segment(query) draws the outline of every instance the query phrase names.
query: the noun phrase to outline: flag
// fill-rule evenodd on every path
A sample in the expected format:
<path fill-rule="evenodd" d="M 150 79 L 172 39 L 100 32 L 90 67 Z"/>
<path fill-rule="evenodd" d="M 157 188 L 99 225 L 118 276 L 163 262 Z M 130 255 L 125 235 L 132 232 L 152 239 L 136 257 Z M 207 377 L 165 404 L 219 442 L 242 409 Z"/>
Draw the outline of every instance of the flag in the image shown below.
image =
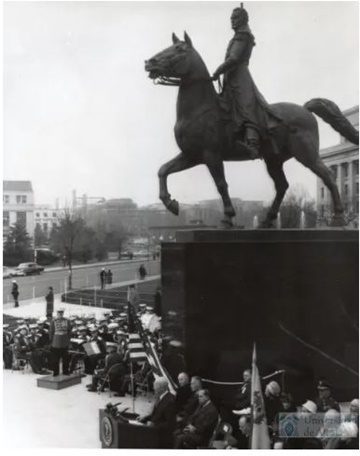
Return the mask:
<path fill-rule="evenodd" d="M 141 322 L 135 313 L 134 309 L 130 306 L 128 307 L 129 317 L 129 322 L 137 329 L 138 333 L 129 334 L 129 342 L 128 346 L 130 353 L 130 360 L 141 360 L 136 358 L 147 359 L 152 369 L 155 380 L 162 377 L 166 378 L 169 387 L 169 391 L 173 394 L 176 394 L 177 385 L 176 384 L 161 363 L 154 344 L 151 342 L 149 337 L 144 330 Z"/>
<path fill-rule="evenodd" d="M 130 361 L 136 362 L 137 361 L 143 361 L 147 359 L 147 355 L 144 348 L 144 345 L 139 334 L 137 333 L 130 333 L 128 336 L 128 343 L 129 355 Z"/>
<path fill-rule="evenodd" d="M 145 345 L 148 361 L 152 369 L 155 379 L 161 378 L 163 377 L 167 380 L 170 393 L 175 395 L 177 387 L 175 383 L 169 374 L 161 363 L 158 355 L 155 348 L 154 344 L 148 339 L 148 343 Z"/>
<path fill-rule="evenodd" d="M 252 364 L 251 398 L 252 427 L 251 444 L 251 449 L 270 449 L 270 440 L 268 430 L 264 401 L 262 393 L 260 376 L 257 365 L 256 352 L 256 345 L 254 344 Z"/>

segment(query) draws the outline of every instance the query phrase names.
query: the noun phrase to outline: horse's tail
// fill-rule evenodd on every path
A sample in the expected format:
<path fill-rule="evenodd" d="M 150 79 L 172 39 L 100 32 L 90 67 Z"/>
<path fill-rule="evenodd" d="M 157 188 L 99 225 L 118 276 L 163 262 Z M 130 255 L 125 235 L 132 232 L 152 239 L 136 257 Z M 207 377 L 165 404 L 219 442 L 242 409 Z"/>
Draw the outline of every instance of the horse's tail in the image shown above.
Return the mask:
<path fill-rule="evenodd" d="M 317 115 L 332 127 L 336 131 L 340 133 L 341 135 L 354 144 L 359 145 L 359 133 L 356 129 L 350 122 L 342 113 L 338 106 L 333 102 L 329 100 L 321 98 L 315 98 L 305 103 L 304 107 Z"/>

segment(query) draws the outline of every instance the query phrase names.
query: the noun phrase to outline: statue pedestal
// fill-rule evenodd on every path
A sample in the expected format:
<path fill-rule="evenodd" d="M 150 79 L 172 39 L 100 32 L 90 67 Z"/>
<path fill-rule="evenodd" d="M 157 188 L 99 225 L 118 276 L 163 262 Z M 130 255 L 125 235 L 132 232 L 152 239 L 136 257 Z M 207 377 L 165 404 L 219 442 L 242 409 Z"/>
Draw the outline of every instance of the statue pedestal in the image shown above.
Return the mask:
<path fill-rule="evenodd" d="M 43 388 L 59 390 L 81 383 L 82 376 L 78 374 L 66 375 L 62 375 L 54 376 L 50 375 L 41 377 L 37 379 L 37 386 Z"/>
<path fill-rule="evenodd" d="M 177 243 L 162 243 L 162 300 L 164 333 L 183 342 L 188 370 L 205 378 L 222 381 L 242 381 L 242 371 L 250 366 L 253 343 L 257 343 L 258 367 L 262 376 L 284 368 L 286 387 L 300 400 L 316 395 L 316 380 L 323 375 L 334 385 L 334 396 L 339 400 L 357 397 L 358 378 L 353 371 L 358 371 L 358 332 L 356 328 L 358 317 L 358 232 L 338 230 L 192 230 L 177 232 Z M 281 384 L 282 377 L 273 377 Z"/>

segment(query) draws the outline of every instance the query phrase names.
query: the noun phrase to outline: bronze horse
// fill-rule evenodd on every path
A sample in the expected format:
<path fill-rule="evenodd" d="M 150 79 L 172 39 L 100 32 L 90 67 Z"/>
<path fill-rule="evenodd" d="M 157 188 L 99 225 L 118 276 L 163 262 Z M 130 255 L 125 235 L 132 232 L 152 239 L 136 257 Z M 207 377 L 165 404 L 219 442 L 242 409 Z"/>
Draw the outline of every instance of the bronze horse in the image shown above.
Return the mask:
<path fill-rule="evenodd" d="M 160 199 L 169 211 L 178 216 L 180 204 L 168 193 L 167 182 L 168 175 L 202 164 L 207 166 L 223 202 L 224 212 L 224 226 L 231 227 L 235 212 L 228 191 L 228 186 L 225 178 L 223 161 L 241 161 L 250 159 L 245 146 L 242 151 L 234 147 L 234 142 L 229 134 L 222 107 L 208 71 L 201 57 L 194 48 L 190 38 L 185 32 L 183 42 L 173 34 L 173 44 L 144 63 L 145 69 L 153 81 L 165 85 L 179 86 L 176 110 L 177 116 L 175 127 L 175 137 L 181 153 L 160 167 L 158 174 L 160 187 Z M 261 140 L 260 151 L 268 171 L 275 184 L 276 195 L 261 227 L 272 227 L 287 189 L 288 185 L 283 169 L 283 163 L 293 157 L 320 177 L 331 193 L 334 209 L 332 225 L 344 225 L 344 210 L 334 178 L 319 156 L 319 135 L 317 121 L 311 111 L 316 113 L 347 139 L 355 144 L 359 144 L 359 133 L 343 115 L 335 103 L 324 99 L 312 99 L 304 107 L 291 103 L 277 103 L 270 106 L 283 121 L 283 125 L 276 129 L 269 139 Z"/>

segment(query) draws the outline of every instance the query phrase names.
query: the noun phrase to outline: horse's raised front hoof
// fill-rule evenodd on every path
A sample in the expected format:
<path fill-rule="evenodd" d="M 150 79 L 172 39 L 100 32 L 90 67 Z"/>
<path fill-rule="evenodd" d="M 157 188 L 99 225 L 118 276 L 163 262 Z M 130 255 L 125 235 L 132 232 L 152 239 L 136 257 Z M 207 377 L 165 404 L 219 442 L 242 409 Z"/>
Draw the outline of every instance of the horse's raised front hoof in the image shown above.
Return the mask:
<path fill-rule="evenodd" d="M 169 211 L 175 215 L 179 215 L 179 204 L 177 200 L 173 199 L 166 205 L 166 206 Z"/>
<path fill-rule="evenodd" d="M 332 217 L 330 224 L 331 227 L 339 227 L 346 226 L 347 224 L 343 214 L 337 214 Z"/>

